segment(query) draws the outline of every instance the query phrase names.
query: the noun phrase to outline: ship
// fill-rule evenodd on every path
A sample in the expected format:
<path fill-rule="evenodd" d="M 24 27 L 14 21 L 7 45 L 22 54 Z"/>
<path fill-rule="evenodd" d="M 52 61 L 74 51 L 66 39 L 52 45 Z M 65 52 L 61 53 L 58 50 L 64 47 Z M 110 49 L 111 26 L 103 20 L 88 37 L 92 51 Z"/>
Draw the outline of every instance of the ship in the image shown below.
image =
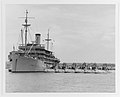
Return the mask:
<path fill-rule="evenodd" d="M 12 48 L 14 49 L 10 52 L 9 53 L 8 57 L 10 66 L 9 66 L 8 70 L 10 70 L 8 71 L 13 73 L 22 72 L 45 72 L 47 68 L 48 69 L 53 69 L 60 63 L 60 59 L 56 58 L 54 54 L 50 49 L 49 51 L 49 43 L 51 40 L 49 37 L 49 30 L 48 28 L 47 38 L 45 40 L 47 43 L 47 47 L 46 49 L 45 44 L 42 44 L 41 41 L 41 35 L 40 33 L 36 33 L 35 36 L 35 41 L 33 41 L 30 43 L 28 43 L 28 37 L 27 37 L 29 25 L 30 26 L 32 25 L 28 23 L 28 12 L 26 9 L 25 16 L 25 23 L 21 25 L 24 27 L 24 31 L 22 28 L 21 33 L 21 44 L 19 44 L 18 49 L 19 50 L 15 50 L 15 47 Z"/>

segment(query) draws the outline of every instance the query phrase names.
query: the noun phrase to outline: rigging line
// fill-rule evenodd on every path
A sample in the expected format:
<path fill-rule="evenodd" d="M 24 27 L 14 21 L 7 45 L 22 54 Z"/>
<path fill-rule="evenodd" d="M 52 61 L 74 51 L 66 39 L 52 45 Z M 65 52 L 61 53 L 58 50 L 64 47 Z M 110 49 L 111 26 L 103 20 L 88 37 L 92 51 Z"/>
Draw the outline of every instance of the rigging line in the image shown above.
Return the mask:
<path fill-rule="evenodd" d="M 30 29 L 28 27 L 28 33 L 30 37 L 31 42 L 32 41 L 32 37 L 30 33 Z"/>
<path fill-rule="evenodd" d="M 20 45 L 18 44 L 20 40 L 20 33 L 18 37 L 17 46 Z"/>
<path fill-rule="evenodd" d="M 34 44 L 34 42 L 31 47 L 30 46 L 30 50 L 27 52 L 27 56 L 28 55 L 32 48 Z"/>
<path fill-rule="evenodd" d="M 24 44 L 24 39 L 25 41 L 24 36 L 25 27 L 20 28 L 23 30 L 23 34 L 22 32 L 23 36 L 23 46 Z"/>
<path fill-rule="evenodd" d="M 23 31 L 25 31 L 25 27 L 23 28 Z M 27 30 L 28 30 L 29 35 L 31 34 L 29 33 L 29 28 Z M 28 37 L 28 38 L 30 38 Z M 31 36 L 30 37 L 31 37 Z M 24 38 L 23 39 L 24 39 Z M 32 40 L 31 40 L 32 41 Z"/>
<path fill-rule="evenodd" d="M 30 30 L 32 30 L 30 26 L 28 30 L 28 32 L 31 40 L 32 42 L 32 37 L 30 33 Z M 30 49 L 28 53 L 29 55 L 29 53 L 32 48 L 34 44 L 34 42 Z M 36 51 L 34 47 L 34 49 L 36 55 Z"/>
<path fill-rule="evenodd" d="M 31 27 L 29 27 L 29 32 L 31 29 L 31 32 L 36 32 L 34 31 L 33 31 Z M 31 37 L 30 35 L 31 39 L 33 38 Z M 31 33 L 30 34 L 31 36 Z"/>
<path fill-rule="evenodd" d="M 34 32 L 35 32 L 30 25 L 29 29 Z"/>

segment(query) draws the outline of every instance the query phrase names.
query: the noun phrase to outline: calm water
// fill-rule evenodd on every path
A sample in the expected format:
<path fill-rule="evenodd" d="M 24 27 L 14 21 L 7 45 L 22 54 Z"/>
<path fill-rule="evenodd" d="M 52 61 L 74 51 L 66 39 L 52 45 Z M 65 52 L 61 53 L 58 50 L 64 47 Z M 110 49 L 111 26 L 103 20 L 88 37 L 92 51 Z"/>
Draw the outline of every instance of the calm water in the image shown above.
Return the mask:
<path fill-rule="evenodd" d="M 31 92 L 29 93 L 38 92 L 36 93 L 45 92 L 80 92 L 78 93 L 87 92 L 105 92 L 114 93 L 115 91 L 115 73 L 101 74 L 92 74 L 74 73 L 11 73 L 6 71 L 6 92 L 22 92 L 20 93 L 27 92 Z"/>

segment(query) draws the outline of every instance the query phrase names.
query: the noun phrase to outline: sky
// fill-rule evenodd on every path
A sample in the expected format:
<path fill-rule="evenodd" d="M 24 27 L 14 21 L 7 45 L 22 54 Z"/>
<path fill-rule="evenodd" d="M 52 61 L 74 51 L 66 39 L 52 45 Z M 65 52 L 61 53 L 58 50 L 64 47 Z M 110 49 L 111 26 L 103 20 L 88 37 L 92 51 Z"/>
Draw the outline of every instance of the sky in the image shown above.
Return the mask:
<path fill-rule="evenodd" d="M 51 46 L 50 48 L 54 53 L 56 57 L 60 59 L 61 62 L 68 62 L 66 63 L 75 62 L 102 62 L 115 63 L 115 5 L 113 4 L 17 4 L 14 5 L 10 4 L 6 6 L 6 37 L 5 35 L 6 41 L 6 58 L 10 51 L 12 51 L 13 45 L 17 48 L 18 44 L 21 44 L 20 35 L 20 31 L 24 22 L 24 19 L 19 17 L 24 17 L 25 15 L 25 10 L 27 9 L 29 13 L 27 14 L 31 17 L 35 17 L 35 19 L 30 19 L 29 22 L 31 25 L 30 29 L 29 42 L 35 39 L 34 36 L 35 33 L 39 33 L 42 35 L 41 39 L 41 43 L 46 43 L 42 41 L 46 38 L 46 37 L 48 29 L 50 29 L 50 39 L 51 37 L 53 43 L 53 47 Z"/>

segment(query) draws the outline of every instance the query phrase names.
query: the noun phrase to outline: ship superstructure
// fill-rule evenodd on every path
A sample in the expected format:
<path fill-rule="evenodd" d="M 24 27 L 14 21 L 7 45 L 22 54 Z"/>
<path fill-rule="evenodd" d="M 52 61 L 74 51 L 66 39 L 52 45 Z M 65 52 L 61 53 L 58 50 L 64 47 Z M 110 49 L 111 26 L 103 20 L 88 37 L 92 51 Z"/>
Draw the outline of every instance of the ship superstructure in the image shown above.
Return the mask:
<path fill-rule="evenodd" d="M 44 40 L 47 41 L 47 49 L 45 49 L 45 45 L 40 43 L 41 39 L 41 34 L 37 33 L 36 35 L 35 33 L 35 41 L 32 41 L 32 43 L 27 43 L 27 42 L 28 26 L 29 28 L 30 24 L 28 24 L 28 11 L 26 10 L 25 22 L 26 23 L 21 25 L 24 26 L 25 31 L 23 30 L 21 30 L 21 35 L 22 45 L 21 43 L 18 47 L 18 50 L 17 51 L 13 50 L 8 56 L 11 64 L 11 69 L 10 67 L 9 71 L 14 72 L 31 72 L 40 71 L 42 72 L 46 70 L 44 69 L 52 68 L 58 65 L 60 61 L 59 59 L 54 56 L 53 52 L 49 50 L 49 41 L 51 41 L 51 39 L 49 37 L 49 28 L 48 30 L 47 39 Z M 23 32 L 25 35 L 25 39 L 24 39 L 25 41 L 23 42 Z"/>

